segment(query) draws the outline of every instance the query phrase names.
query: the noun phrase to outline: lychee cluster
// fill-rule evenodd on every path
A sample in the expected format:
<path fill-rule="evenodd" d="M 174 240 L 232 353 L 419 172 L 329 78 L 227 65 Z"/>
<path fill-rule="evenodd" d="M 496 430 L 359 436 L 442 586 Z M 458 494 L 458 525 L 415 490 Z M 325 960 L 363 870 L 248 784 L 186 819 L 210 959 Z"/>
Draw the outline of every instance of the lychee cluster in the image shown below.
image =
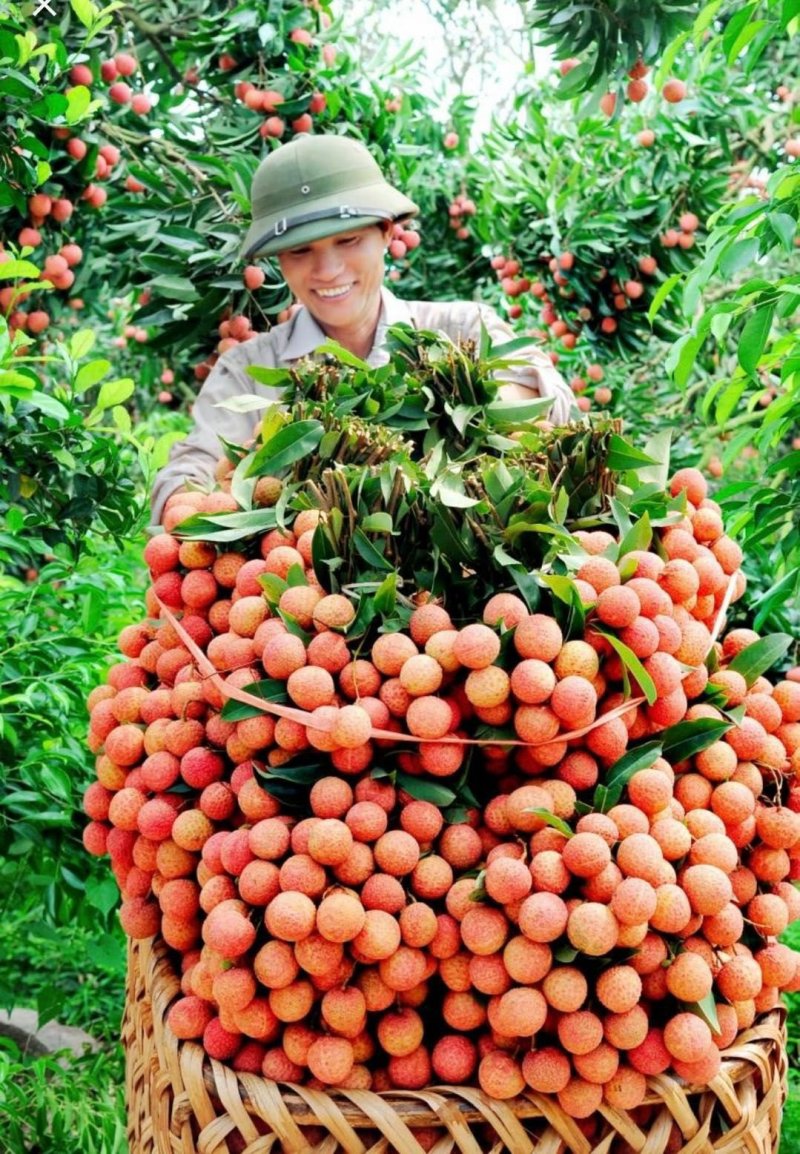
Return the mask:
<path fill-rule="evenodd" d="M 695 234 L 700 226 L 700 221 L 695 213 L 688 211 L 681 214 L 679 221 L 679 229 L 669 227 L 660 238 L 660 243 L 665 247 L 679 247 L 685 249 L 693 248 L 695 241 Z"/>
<path fill-rule="evenodd" d="M 798 956 L 777 939 L 800 912 L 794 880 L 800 872 L 800 681 L 796 673 L 776 683 L 742 672 L 758 634 L 739 627 L 716 639 L 717 620 L 744 588 L 740 556 L 697 469 L 680 470 L 670 483 L 683 512 L 646 548 L 621 551 L 617 532 L 576 531 L 572 579 L 586 617 L 579 635 L 565 636 L 555 614 L 531 610 L 515 593 L 499 592 L 484 605 L 481 621 L 455 622 L 444 605 L 420 596 L 404 628 L 347 639 L 357 611 L 351 598 L 321 589 L 311 561 L 319 510 L 306 509 L 241 552 L 179 535 L 186 517 L 236 509 L 222 464 L 216 492 L 175 494 L 167 504 L 164 533 L 148 542 L 148 621 L 125 628 L 118 643 L 126 658 L 90 696 L 90 746 L 97 756 L 97 779 L 85 794 L 87 850 L 108 855 L 123 896 L 121 923 L 134 938 L 160 934 L 181 959 L 183 994 L 168 1014 L 171 1030 L 239 1070 L 322 1088 L 419 1089 L 431 1083 L 477 1084 L 494 1099 L 512 1098 L 526 1087 L 554 1096 L 571 1117 L 587 1120 L 602 1105 L 628 1110 L 642 1105 L 648 1076 L 669 1070 L 693 1084 L 707 1084 L 738 1032 L 800 984 Z M 261 687 L 264 710 L 224 711 L 228 693 Z M 282 493 L 279 478 L 259 479 L 255 504 L 270 507 Z"/>
<path fill-rule="evenodd" d="M 130 53 L 118 52 L 114 57 L 102 61 L 99 68 L 100 80 L 108 85 L 107 94 L 110 101 L 120 106 L 129 106 L 134 113 L 144 117 L 151 109 L 151 98 L 144 92 L 135 92 L 127 82 L 139 71 L 138 61 Z M 82 85 L 90 89 L 98 82 L 90 62 L 75 64 L 70 70 L 69 78 L 73 85 Z"/>
<path fill-rule="evenodd" d="M 192 370 L 196 380 L 201 381 L 206 379 L 219 358 L 225 352 L 241 343 L 254 339 L 259 333 L 253 329 L 251 319 L 243 313 L 234 314 L 229 308 L 223 312 L 217 331 L 220 338 L 215 346 L 215 350 L 202 361 L 197 363 Z"/>
<path fill-rule="evenodd" d="M 448 207 L 449 218 L 449 224 L 459 239 L 466 239 L 471 235 L 468 224 L 465 222 L 465 218 L 474 216 L 477 210 L 475 202 L 463 192 L 456 195 Z"/>
<path fill-rule="evenodd" d="M 550 338 L 558 341 L 565 351 L 574 349 L 586 324 L 607 337 L 618 331 L 617 315 L 639 301 L 643 304 L 647 289 L 645 283 L 638 279 L 639 272 L 648 278 L 657 271 L 657 261 L 648 253 L 638 258 L 636 268 L 629 277 L 613 278 L 606 268 L 593 266 L 590 271 L 579 265 L 575 253 L 565 249 L 558 256 L 547 254 L 540 259 L 546 263 L 553 282 L 551 290 L 541 279 L 531 280 L 520 272 L 519 261 L 499 255 L 492 258 L 490 262 L 507 297 L 516 298 L 526 293 L 536 297 L 542 302 L 540 318 L 545 330 L 533 330 L 532 334 L 544 340 Z M 604 299 L 594 311 L 587 306 L 561 305 L 557 297 L 571 303 L 576 297 L 574 282 L 576 277 L 586 278 L 588 271 Z M 508 306 L 508 314 L 513 320 L 523 315 L 523 307 L 516 302 Z M 568 322 L 561 313 L 570 310 L 571 318 Z M 556 364 L 560 354 L 553 352 L 550 357 Z M 694 214 L 683 214 L 688 218 Z"/>

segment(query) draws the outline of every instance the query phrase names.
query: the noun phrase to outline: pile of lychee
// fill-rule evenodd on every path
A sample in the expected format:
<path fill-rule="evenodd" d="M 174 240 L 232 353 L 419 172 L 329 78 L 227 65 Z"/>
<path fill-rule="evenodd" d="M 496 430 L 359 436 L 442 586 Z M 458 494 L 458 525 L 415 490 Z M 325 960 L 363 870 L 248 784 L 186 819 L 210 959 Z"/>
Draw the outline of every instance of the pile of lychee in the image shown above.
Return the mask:
<path fill-rule="evenodd" d="M 98 779 L 85 792 L 86 848 L 109 857 L 122 894 L 121 924 L 133 938 L 160 934 L 180 962 L 182 995 L 168 1012 L 171 1030 L 237 1070 L 321 1088 L 418 1089 L 431 1084 L 478 1084 L 491 1098 L 509 1099 L 529 1088 L 553 1096 L 571 1117 L 586 1120 L 602 1106 L 636 1110 L 645 1098 L 647 1076 L 667 1071 L 703 1086 L 719 1071 L 721 1053 L 787 990 L 800 988 L 799 956 L 777 939 L 800 912 L 794 878 L 800 875 L 800 681 L 797 669 L 776 682 L 741 672 L 758 634 L 740 627 L 714 637 L 728 604 L 744 591 L 740 549 L 730 537 L 697 469 L 675 473 L 670 492 L 687 497 L 682 517 L 657 531 L 650 547 L 621 552 L 617 533 L 596 529 L 572 534 L 581 549 L 571 573 L 586 615 L 579 636 L 565 636 L 554 612 L 530 609 L 515 593 L 497 592 L 471 621 L 420 595 L 403 628 L 347 638 L 358 611 L 353 599 L 321 588 L 312 564 L 312 541 L 322 513 L 308 509 L 239 549 L 179 535 L 185 517 L 234 509 L 226 480 L 215 493 L 175 493 L 168 502 L 164 531 L 144 551 L 151 575 L 146 621 L 123 629 L 118 645 L 126 658 L 88 698 Z M 721 724 L 680 761 L 658 754 L 676 724 L 686 738 L 710 727 Z M 654 743 L 607 805 L 597 802 L 633 750 Z M 259 481 L 263 498 L 276 500 L 280 481 Z M 240 697 L 259 682 L 261 709 Z M 238 693 L 236 720 L 225 700 Z"/>

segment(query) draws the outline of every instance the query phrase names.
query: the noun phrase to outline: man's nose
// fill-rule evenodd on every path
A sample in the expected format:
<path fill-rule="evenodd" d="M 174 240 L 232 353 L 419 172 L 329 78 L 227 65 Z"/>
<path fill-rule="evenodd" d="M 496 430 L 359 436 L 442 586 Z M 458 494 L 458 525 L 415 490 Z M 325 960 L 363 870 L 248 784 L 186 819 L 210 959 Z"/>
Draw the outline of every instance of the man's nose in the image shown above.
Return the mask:
<path fill-rule="evenodd" d="M 341 254 L 335 245 L 319 250 L 315 253 L 314 268 L 315 275 L 322 279 L 333 280 L 339 275 L 343 263 Z"/>

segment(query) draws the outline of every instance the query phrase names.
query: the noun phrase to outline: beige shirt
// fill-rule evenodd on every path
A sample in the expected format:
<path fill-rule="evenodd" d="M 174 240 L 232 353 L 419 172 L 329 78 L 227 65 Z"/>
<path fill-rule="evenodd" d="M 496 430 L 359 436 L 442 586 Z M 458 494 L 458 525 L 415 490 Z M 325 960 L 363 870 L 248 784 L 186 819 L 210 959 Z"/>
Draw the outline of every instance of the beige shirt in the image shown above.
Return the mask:
<path fill-rule="evenodd" d="M 219 436 L 239 445 L 251 439 L 258 414 L 233 412 L 216 406 L 236 396 L 252 394 L 274 401 L 280 400 L 281 390 L 259 385 L 247 373 L 248 366 L 285 367 L 309 355 L 328 339 L 311 314 L 303 307 L 288 321 L 251 340 L 234 347 L 221 356 L 202 387 L 193 406 L 194 428 L 188 436 L 174 445 L 167 465 L 157 475 L 152 492 L 152 517 L 157 524 L 168 496 L 187 481 L 206 485 L 213 477 L 214 467 L 221 454 Z M 518 336 L 492 308 L 475 302 L 433 302 L 400 300 L 383 287 L 382 307 L 373 347 L 367 361 L 373 368 L 388 362 L 384 336 L 389 326 L 403 322 L 424 330 L 441 331 L 453 340 L 479 340 L 482 320 L 493 344 L 500 345 Z M 534 344 L 513 354 L 514 358 L 527 362 L 502 372 L 502 379 L 512 386 L 504 388 L 504 396 L 523 396 L 528 392 L 553 399 L 549 417 L 555 424 L 564 424 L 572 417 L 572 394 L 544 351 Z"/>

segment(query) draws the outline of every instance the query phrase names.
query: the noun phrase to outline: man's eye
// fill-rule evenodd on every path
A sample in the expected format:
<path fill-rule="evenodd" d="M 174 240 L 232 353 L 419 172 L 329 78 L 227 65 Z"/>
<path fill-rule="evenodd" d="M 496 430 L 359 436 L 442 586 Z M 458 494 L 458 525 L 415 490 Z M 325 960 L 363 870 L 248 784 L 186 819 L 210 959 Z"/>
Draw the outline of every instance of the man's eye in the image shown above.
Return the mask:
<path fill-rule="evenodd" d="M 358 243 L 360 238 L 357 236 L 348 236 L 340 239 L 339 243 L 342 244 L 353 245 Z"/>

